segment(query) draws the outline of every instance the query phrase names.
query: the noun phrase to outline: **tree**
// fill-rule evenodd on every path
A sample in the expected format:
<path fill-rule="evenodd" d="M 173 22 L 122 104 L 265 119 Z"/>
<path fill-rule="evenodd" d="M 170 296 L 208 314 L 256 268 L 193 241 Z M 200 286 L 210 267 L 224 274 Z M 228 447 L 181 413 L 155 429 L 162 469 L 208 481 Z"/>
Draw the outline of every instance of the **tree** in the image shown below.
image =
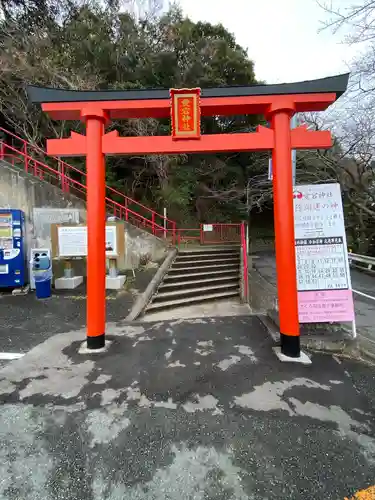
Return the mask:
<path fill-rule="evenodd" d="M 345 42 L 349 44 L 355 44 L 361 49 L 355 59 L 350 62 L 351 75 L 349 87 L 344 104 L 340 106 L 332 117 L 337 138 L 335 147 L 323 159 L 325 171 L 341 184 L 343 193 L 349 232 L 357 250 L 361 253 L 374 252 L 375 210 L 374 158 L 375 150 L 375 123 L 373 118 L 375 110 L 375 0 L 361 0 L 348 6 L 338 1 L 320 4 L 327 16 L 324 22 L 324 29 L 330 29 L 335 33 L 346 31 Z"/>
<path fill-rule="evenodd" d="M 361 116 L 354 134 L 353 130 L 341 139 L 335 137 L 333 148 L 324 151 L 320 150 L 298 152 L 297 161 L 297 178 L 299 184 L 308 184 L 330 182 L 336 182 L 340 183 L 343 196 L 347 232 L 350 239 L 350 243 L 359 253 L 367 254 L 374 244 L 375 228 L 375 178 L 374 163 L 372 159 L 372 139 L 367 141 L 367 124 Z M 322 122 L 314 114 L 305 115 L 306 122 L 317 131 L 323 127 Z"/>
<path fill-rule="evenodd" d="M 329 4 L 319 3 L 328 17 L 323 23 L 324 29 L 330 29 L 335 33 L 345 30 L 347 34 L 344 38 L 345 43 L 357 45 L 360 50 L 354 60 L 349 62 L 351 74 L 348 91 L 344 101 L 338 109 L 335 116 L 340 122 L 336 132 L 340 137 L 342 142 L 355 144 L 355 151 L 350 153 L 369 156 L 374 154 L 374 122 L 371 118 L 375 110 L 375 0 L 362 0 L 347 7 L 337 0 Z M 362 133 L 360 139 L 358 129 Z"/>
<path fill-rule="evenodd" d="M 338 0 L 329 3 L 323 2 L 318 2 L 328 17 L 323 23 L 324 29 L 330 29 L 335 33 L 339 33 L 345 30 L 347 34 L 344 36 L 344 41 L 349 44 L 358 44 L 364 49 L 351 63 L 352 78 L 351 81 L 351 91 L 365 99 L 369 99 L 373 102 L 375 89 L 375 72 L 374 68 L 375 56 L 375 0 L 362 0 L 351 5 L 342 5 L 342 1 Z"/>
<path fill-rule="evenodd" d="M 141 16 L 122 9 L 120 1 L 105 1 L 65 0 L 62 4 L 45 0 L 3 0 L 2 7 L 4 15 L 0 23 L 0 95 L 1 117 L 5 125 L 34 143 L 43 146 L 46 137 L 66 136 L 70 130 L 83 131 L 80 123 L 53 122 L 38 109 L 30 106 L 24 89 L 28 83 L 74 89 L 100 89 L 159 88 L 231 85 L 246 85 L 256 83 L 253 65 L 246 52 L 223 26 L 191 21 L 177 8 Z M 251 176 L 259 173 L 254 154 L 222 155 L 173 156 L 151 155 L 147 157 L 109 158 L 107 162 L 107 182 L 113 187 L 157 209 L 167 206 L 170 214 L 182 224 L 189 224 L 193 221 L 238 219 L 243 216 L 246 201 L 245 190 Z M 229 133 L 252 129 L 260 120 L 253 116 L 203 118 L 202 125 L 203 133 Z M 112 124 L 123 136 L 146 135 L 163 135 L 171 133 L 169 120 L 150 120 L 125 120 Z M 33 29 L 25 29 L 25 23 L 29 25 Z M 138 0 L 140 6 L 148 4 Z"/>

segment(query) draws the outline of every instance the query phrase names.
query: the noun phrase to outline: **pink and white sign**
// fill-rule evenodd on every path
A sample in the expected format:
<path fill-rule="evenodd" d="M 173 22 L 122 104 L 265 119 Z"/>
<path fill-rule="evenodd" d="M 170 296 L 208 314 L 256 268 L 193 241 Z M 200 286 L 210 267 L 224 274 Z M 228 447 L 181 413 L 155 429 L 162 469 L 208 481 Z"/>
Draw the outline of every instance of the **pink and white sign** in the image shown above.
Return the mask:
<path fill-rule="evenodd" d="M 297 185 L 294 196 L 295 234 L 297 279 L 299 310 L 299 318 L 302 323 L 354 321 L 354 310 L 347 250 L 341 192 L 339 184 Z"/>
<path fill-rule="evenodd" d="M 352 321 L 354 317 L 353 308 L 353 302 L 352 291 L 348 289 L 346 290 L 312 291 L 306 292 L 298 292 L 299 312 L 299 322 L 304 323 L 329 322 L 348 322 Z"/>

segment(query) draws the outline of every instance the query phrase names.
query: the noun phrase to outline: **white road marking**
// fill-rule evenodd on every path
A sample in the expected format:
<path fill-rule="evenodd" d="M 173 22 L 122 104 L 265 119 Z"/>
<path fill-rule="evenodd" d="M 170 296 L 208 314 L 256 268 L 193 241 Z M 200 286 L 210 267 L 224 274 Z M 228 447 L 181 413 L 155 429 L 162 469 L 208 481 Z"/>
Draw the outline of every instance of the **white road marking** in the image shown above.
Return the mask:
<path fill-rule="evenodd" d="M 359 291 L 354 289 L 352 289 L 353 292 L 370 299 L 373 300 L 375 300 L 375 297 Z"/>
<path fill-rule="evenodd" d="M 0 360 L 13 360 L 22 358 L 24 355 L 24 353 L 16 353 L 4 352 L 0 352 Z"/>

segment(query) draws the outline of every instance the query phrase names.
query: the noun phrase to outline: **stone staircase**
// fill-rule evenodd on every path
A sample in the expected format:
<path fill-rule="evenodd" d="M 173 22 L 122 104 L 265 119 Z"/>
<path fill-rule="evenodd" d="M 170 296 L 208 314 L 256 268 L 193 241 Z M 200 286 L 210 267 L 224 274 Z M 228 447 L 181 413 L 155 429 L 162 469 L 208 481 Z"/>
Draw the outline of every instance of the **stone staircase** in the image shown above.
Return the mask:
<path fill-rule="evenodd" d="M 240 286 L 240 246 L 224 246 L 220 247 L 201 248 L 188 250 L 180 250 L 175 260 L 153 298 L 146 308 L 145 313 L 154 313 L 168 309 L 198 304 L 207 301 L 214 301 L 239 296 Z"/>

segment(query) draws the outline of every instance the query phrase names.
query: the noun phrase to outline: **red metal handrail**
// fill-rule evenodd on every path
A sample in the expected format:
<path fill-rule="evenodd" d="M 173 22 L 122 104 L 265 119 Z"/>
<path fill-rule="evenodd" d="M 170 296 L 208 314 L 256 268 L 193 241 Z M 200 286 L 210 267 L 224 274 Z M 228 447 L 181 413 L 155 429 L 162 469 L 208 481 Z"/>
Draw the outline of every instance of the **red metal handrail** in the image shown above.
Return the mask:
<path fill-rule="evenodd" d="M 203 223 L 199 228 L 189 229 L 177 229 L 174 221 L 136 201 L 128 197 L 116 189 L 106 186 L 107 195 L 105 199 L 107 208 L 118 218 L 126 220 L 139 227 L 149 230 L 156 236 L 170 239 L 173 244 L 183 241 L 195 241 L 201 244 L 242 243 L 242 233 L 240 236 L 240 224 L 230 223 L 213 223 L 212 237 L 208 237 L 203 230 Z M 86 198 L 86 173 L 56 157 L 47 155 L 45 151 L 1 127 L 0 131 L 20 142 L 20 148 L 0 140 L 0 159 L 7 159 L 13 166 L 17 163 L 23 163 L 25 171 L 33 174 L 42 180 L 46 180 L 53 184 L 57 184 L 62 190 Z M 57 169 L 35 157 L 35 153 L 45 158 L 50 162 L 57 163 Z M 111 196 L 121 197 L 122 203 L 114 200 Z M 80 177 L 80 182 L 71 176 L 75 174 Z M 137 209 L 146 213 L 138 213 Z"/>
<path fill-rule="evenodd" d="M 49 183 L 55 181 L 64 192 L 69 192 L 73 190 L 73 194 L 86 195 L 86 173 L 56 157 L 47 155 L 45 151 L 39 147 L 30 143 L 4 128 L 0 127 L 0 131 L 11 137 L 14 140 L 19 141 L 21 147 L 17 147 L 10 145 L 3 141 L 0 141 L 0 159 L 10 158 L 10 162 L 14 165 L 20 161 L 24 163 L 24 168 L 26 172 L 33 173 L 43 180 L 46 180 L 44 174 L 47 173 Z M 123 219 L 128 220 L 130 215 L 134 224 L 151 230 L 154 235 L 162 229 L 162 236 L 167 237 L 168 233 L 175 234 L 176 228 L 176 223 L 163 215 L 128 197 L 116 189 L 106 186 L 106 191 L 109 195 L 106 199 L 106 204 L 114 214 L 119 213 Z M 49 162 L 57 163 L 57 168 L 52 167 L 45 163 L 35 158 L 32 153 L 40 155 L 44 158 L 47 157 Z M 71 176 L 73 172 L 78 175 L 83 182 L 78 181 Z M 120 198 L 123 204 L 119 203 L 112 199 L 112 196 Z M 142 214 L 134 210 L 139 210 Z M 121 210 L 117 209 L 121 206 Z"/>
<path fill-rule="evenodd" d="M 241 224 L 237 223 L 213 223 L 209 224 L 200 224 L 201 238 L 201 244 L 219 244 L 223 243 L 230 244 L 240 244 L 241 240 L 240 229 Z M 203 226 L 211 226 L 210 231 L 205 231 Z"/>
<path fill-rule="evenodd" d="M 248 295 L 248 257 L 247 253 L 246 232 L 245 224 L 243 221 L 241 224 L 241 245 L 243 260 L 243 277 L 244 295 L 244 299 L 247 299 Z"/>

